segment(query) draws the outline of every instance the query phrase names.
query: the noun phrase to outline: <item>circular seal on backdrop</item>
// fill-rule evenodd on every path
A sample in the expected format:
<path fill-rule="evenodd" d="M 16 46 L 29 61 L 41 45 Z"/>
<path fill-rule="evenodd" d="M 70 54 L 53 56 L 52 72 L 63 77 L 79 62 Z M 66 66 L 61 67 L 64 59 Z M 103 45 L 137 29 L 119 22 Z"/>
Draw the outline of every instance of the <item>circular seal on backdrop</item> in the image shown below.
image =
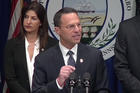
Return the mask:
<path fill-rule="evenodd" d="M 104 58 L 105 60 L 113 56 L 114 54 L 114 48 L 115 38 L 119 25 L 120 22 L 133 16 L 134 16 L 135 12 L 135 0 L 37 0 L 42 3 L 46 8 L 49 24 L 49 34 L 54 37 L 58 39 L 59 39 L 59 36 L 55 33 L 54 28 L 53 21 L 53 17 L 56 12 L 57 11 L 63 7 L 71 7 L 76 9 L 77 10 L 81 20 L 82 28 L 82 37 L 81 42 L 97 48 L 101 50 Z"/>

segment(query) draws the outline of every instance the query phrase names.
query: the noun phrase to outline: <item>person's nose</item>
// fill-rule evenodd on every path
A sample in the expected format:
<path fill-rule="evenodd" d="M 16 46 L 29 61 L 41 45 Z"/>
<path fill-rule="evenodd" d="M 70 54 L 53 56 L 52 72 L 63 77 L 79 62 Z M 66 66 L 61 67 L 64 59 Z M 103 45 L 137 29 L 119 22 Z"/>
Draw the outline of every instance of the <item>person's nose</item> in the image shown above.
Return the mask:
<path fill-rule="evenodd" d="M 75 32 L 77 32 L 81 31 L 81 26 L 77 25 L 75 25 Z"/>
<path fill-rule="evenodd" d="M 28 18 L 27 21 L 28 24 L 32 23 L 31 22 L 31 18 Z"/>

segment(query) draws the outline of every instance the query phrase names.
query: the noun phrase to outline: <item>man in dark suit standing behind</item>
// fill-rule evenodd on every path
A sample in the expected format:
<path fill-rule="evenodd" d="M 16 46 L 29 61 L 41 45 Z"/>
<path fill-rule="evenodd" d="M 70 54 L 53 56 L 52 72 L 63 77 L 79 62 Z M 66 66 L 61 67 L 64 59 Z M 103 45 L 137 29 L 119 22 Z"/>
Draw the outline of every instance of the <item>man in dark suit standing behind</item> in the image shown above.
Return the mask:
<path fill-rule="evenodd" d="M 56 33 L 60 36 L 60 40 L 59 44 L 53 47 L 36 57 L 35 67 L 33 79 L 32 93 L 68 93 L 70 92 L 69 83 L 68 85 L 70 75 L 75 72 L 78 78 L 79 76 L 79 81 L 80 79 L 82 83 L 82 78 L 85 73 L 89 73 L 87 74 L 90 75 L 90 81 L 89 93 L 94 93 L 102 89 L 104 89 L 108 88 L 108 84 L 107 71 L 104 60 L 103 59 L 101 51 L 92 47 L 87 46 L 80 43 L 81 37 L 82 28 L 80 23 L 80 19 L 76 10 L 72 8 L 63 8 L 57 12 L 54 17 L 54 21 L 55 29 Z M 80 84 L 72 87 L 74 87 L 73 93 L 86 93 L 83 82 L 82 84 L 81 82 L 81 87 Z M 66 54 L 68 51 L 72 51 L 72 58 L 68 58 L 71 56 Z M 70 59 L 71 59 L 75 60 L 73 64 L 69 64 L 69 62 L 66 62 Z M 97 92 L 100 93 L 108 93 L 108 92 L 101 90 L 103 91 Z"/>
<path fill-rule="evenodd" d="M 122 84 L 122 85 L 124 92 L 125 93 L 140 93 L 140 16 L 137 16 L 130 19 L 124 21 L 120 23 L 120 26 L 117 35 L 115 47 L 115 59 L 114 66 L 116 74 L 118 78 Z"/>

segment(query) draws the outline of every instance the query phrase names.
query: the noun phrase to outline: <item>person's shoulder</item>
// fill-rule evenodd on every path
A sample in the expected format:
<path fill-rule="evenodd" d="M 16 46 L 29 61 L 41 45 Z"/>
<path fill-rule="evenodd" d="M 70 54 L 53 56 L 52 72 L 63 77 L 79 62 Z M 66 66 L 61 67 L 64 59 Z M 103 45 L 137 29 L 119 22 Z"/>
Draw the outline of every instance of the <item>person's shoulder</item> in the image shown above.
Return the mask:
<path fill-rule="evenodd" d="M 56 51 L 58 47 L 58 43 L 56 44 L 55 45 L 51 47 L 46 50 L 45 51 L 45 52 L 49 52 Z"/>
<path fill-rule="evenodd" d="M 99 49 L 89 45 L 87 45 L 80 43 L 79 45 L 83 51 L 87 52 L 88 53 L 100 53 L 101 51 Z"/>
<path fill-rule="evenodd" d="M 45 49 L 46 50 L 50 48 L 58 43 L 58 40 L 55 38 L 53 38 L 49 36 L 48 38 L 48 42 Z"/>
<path fill-rule="evenodd" d="M 58 40 L 55 38 L 53 38 L 49 36 L 48 39 L 49 44 L 50 42 L 57 43 L 58 43 Z"/>
<path fill-rule="evenodd" d="M 24 44 L 23 40 L 24 42 L 24 40 L 17 38 L 10 38 L 12 39 L 8 39 L 6 42 L 5 46 L 5 50 L 16 50 L 17 45 L 20 44 Z"/>
<path fill-rule="evenodd" d="M 121 22 L 121 24 L 134 23 L 140 23 L 140 15 L 136 16 L 135 16 L 131 18 L 125 20 Z"/>
<path fill-rule="evenodd" d="M 54 55 L 54 53 L 58 50 L 57 47 L 58 49 L 58 44 L 57 44 L 53 46 L 44 51 L 39 54 L 39 56 L 44 56 L 48 55 L 49 56 Z"/>
<path fill-rule="evenodd" d="M 8 42 L 15 42 L 16 40 L 16 38 L 11 38 L 6 41 Z"/>
<path fill-rule="evenodd" d="M 17 38 L 10 38 L 12 39 L 8 39 L 6 43 L 8 45 L 12 45 L 17 44 L 15 43 L 19 41 L 19 39 Z"/>

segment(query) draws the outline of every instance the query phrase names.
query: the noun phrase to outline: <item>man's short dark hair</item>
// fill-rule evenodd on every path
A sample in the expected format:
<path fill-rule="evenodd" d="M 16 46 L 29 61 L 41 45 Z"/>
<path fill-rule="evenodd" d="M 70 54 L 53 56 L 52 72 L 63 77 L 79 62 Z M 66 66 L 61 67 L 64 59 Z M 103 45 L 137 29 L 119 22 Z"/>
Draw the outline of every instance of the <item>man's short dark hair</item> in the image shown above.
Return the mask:
<path fill-rule="evenodd" d="M 64 14 L 72 13 L 76 13 L 78 16 L 78 12 L 73 8 L 67 7 L 65 7 L 61 9 L 57 12 L 56 13 L 54 16 L 53 20 L 54 22 L 54 26 L 59 27 L 61 23 L 61 16 Z"/>

